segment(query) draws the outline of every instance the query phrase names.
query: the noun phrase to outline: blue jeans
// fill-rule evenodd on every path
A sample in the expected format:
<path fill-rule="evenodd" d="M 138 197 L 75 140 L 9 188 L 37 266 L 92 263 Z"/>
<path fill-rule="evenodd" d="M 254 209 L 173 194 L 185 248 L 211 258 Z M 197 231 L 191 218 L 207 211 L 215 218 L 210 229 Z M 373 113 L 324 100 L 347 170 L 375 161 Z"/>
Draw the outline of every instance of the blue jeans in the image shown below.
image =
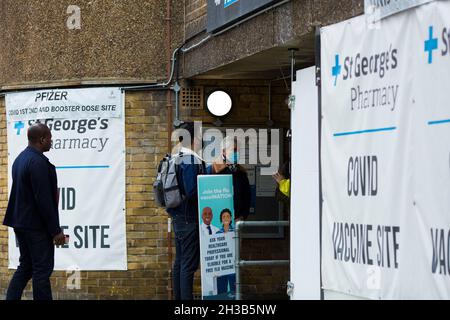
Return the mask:
<path fill-rule="evenodd" d="M 46 231 L 26 230 L 14 229 L 16 237 L 19 246 L 20 254 L 19 265 L 9 285 L 7 292 L 6 300 L 20 300 L 22 296 L 23 291 L 30 279 L 32 279 L 33 295 L 33 300 L 52 300 L 52 294 L 50 281 L 50 277 L 54 268 L 54 246 L 52 237 Z"/>
<path fill-rule="evenodd" d="M 187 222 L 184 217 L 177 217 L 173 219 L 173 226 L 175 234 L 176 256 L 173 268 L 173 284 L 174 296 L 176 300 L 193 300 L 193 286 L 194 274 L 199 267 L 200 255 L 199 233 L 198 224 L 197 222 Z"/>

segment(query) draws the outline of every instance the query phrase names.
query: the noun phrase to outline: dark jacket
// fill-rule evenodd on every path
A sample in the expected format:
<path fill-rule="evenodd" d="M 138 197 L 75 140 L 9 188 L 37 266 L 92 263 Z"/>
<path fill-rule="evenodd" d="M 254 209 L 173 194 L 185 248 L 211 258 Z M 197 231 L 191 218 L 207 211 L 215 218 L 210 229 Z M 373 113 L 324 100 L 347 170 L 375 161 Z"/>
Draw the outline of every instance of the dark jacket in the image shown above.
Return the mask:
<path fill-rule="evenodd" d="M 41 152 L 32 147 L 28 147 L 21 152 L 14 162 L 12 168 L 12 178 L 13 180 L 11 192 L 3 224 L 13 228 L 39 230 L 46 231 L 53 237 L 61 232 L 59 221 L 58 204 L 58 200 L 57 177 L 55 168 Z"/>
<path fill-rule="evenodd" d="M 235 219 L 240 218 L 247 219 L 250 212 L 251 198 L 251 190 L 246 170 L 239 166 L 238 165 L 237 170 L 233 171 L 227 166 L 218 172 L 214 172 L 213 166 L 207 166 L 207 174 L 227 174 L 232 175 L 233 181 L 234 203 Z"/>
<path fill-rule="evenodd" d="M 178 182 L 180 186 L 181 192 L 185 198 L 181 204 L 175 208 L 167 209 L 167 211 L 171 217 L 181 221 L 192 222 L 198 222 L 199 217 L 198 212 L 197 182 L 197 175 L 204 173 L 203 164 L 198 158 L 190 154 L 185 154 L 182 158 L 182 160 L 176 172 Z"/>

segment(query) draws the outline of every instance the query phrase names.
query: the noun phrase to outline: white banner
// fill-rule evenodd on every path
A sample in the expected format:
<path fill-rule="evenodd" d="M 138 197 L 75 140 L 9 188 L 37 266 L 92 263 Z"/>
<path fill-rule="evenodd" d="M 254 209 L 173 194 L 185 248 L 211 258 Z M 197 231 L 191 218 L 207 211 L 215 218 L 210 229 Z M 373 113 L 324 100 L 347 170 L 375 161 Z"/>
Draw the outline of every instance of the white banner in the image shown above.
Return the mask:
<path fill-rule="evenodd" d="M 450 76 L 450 1 L 438 1 L 400 14 L 381 23 L 378 29 L 369 28 L 363 16 L 322 29 L 322 108 L 323 114 L 322 140 L 323 225 L 322 271 L 324 289 L 372 299 L 420 299 L 450 298 L 450 111 L 448 103 Z"/>
<path fill-rule="evenodd" d="M 365 8 L 365 14 L 373 16 L 374 21 L 387 17 L 405 10 L 407 10 L 423 4 L 431 2 L 436 0 L 391 0 L 385 1 L 387 0 L 382 1 L 378 0 L 365 0 L 364 4 Z"/>
<path fill-rule="evenodd" d="M 127 270 L 125 212 L 125 152 L 124 113 L 123 95 L 118 88 L 98 88 L 94 89 L 73 90 L 69 89 L 64 90 L 70 98 L 66 101 L 59 101 L 62 108 L 69 105 L 74 107 L 73 113 L 64 113 L 64 118 L 41 120 L 52 130 L 53 148 L 45 154 L 56 167 L 60 194 L 59 203 L 60 223 L 65 233 L 70 236 L 70 244 L 56 249 L 55 256 L 55 270 Z M 16 157 L 27 145 L 27 128 L 36 122 L 34 115 L 27 114 L 18 118 L 12 116 L 8 117 L 8 158 L 9 192 L 11 188 L 11 168 Z M 19 104 L 13 102 L 28 101 L 27 108 L 40 108 L 41 102 L 31 103 L 40 92 L 28 92 L 6 96 L 7 115 L 13 110 L 18 110 Z M 83 105 L 110 105 L 110 96 L 116 97 L 116 113 L 122 117 L 117 118 L 109 111 L 97 112 L 94 119 L 91 111 L 81 112 Z M 19 261 L 19 252 L 15 241 L 14 232 L 10 228 L 9 237 L 9 268 L 16 268 Z"/>
<path fill-rule="evenodd" d="M 121 118 L 123 113 L 124 96 L 119 88 L 91 88 L 89 89 L 75 89 L 45 90 L 29 92 L 25 94 L 19 93 L 14 93 L 6 95 L 7 115 L 7 121 L 16 121 L 57 118 L 69 118 L 73 119 L 82 118 L 109 117 L 107 118 Z"/>

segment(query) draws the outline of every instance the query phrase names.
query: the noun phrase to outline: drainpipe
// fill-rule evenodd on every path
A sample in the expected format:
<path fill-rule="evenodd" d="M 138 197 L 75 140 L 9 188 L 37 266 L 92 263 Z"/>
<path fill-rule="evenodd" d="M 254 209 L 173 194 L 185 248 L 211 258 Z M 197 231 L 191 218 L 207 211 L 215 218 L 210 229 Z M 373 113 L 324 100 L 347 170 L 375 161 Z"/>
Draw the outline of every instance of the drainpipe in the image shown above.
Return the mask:
<path fill-rule="evenodd" d="M 274 125 L 274 121 L 272 119 L 272 103 L 271 105 L 272 99 L 272 81 L 269 81 L 268 90 L 268 98 L 269 102 L 268 109 L 268 118 L 267 125 L 268 127 L 272 127 Z"/>
<path fill-rule="evenodd" d="M 294 83 L 297 79 L 296 78 L 296 64 L 295 53 L 300 50 L 296 48 L 289 48 L 289 51 L 291 55 L 291 94 L 289 99 L 290 119 L 289 131 L 287 135 L 287 137 L 289 141 L 289 159 L 291 159 L 292 151 L 292 110 L 295 106 L 295 100 L 296 98 L 294 94 Z M 293 172 L 292 171 L 292 161 L 289 161 L 289 173 Z M 288 192 L 291 192 L 290 188 Z"/>
<path fill-rule="evenodd" d="M 272 83 L 278 81 L 289 79 L 290 79 L 291 76 L 288 76 L 284 77 L 283 75 L 283 77 L 275 79 L 269 80 L 268 83 L 268 111 L 269 117 L 268 115 L 268 120 L 265 124 L 269 127 L 273 127 L 274 123 L 273 119 L 272 118 Z"/>
<path fill-rule="evenodd" d="M 175 128 L 179 127 L 182 123 L 180 119 L 180 109 L 179 98 L 179 94 L 181 90 L 181 86 L 180 86 L 178 81 L 179 79 L 179 65 L 177 60 L 176 62 L 176 67 L 175 82 L 172 88 L 175 94 L 175 119 L 173 123 L 173 127 Z"/>
<path fill-rule="evenodd" d="M 167 15 L 165 19 L 166 21 L 166 39 L 167 61 L 167 75 L 170 83 L 173 73 L 173 68 L 175 64 L 175 59 L 172 59 L 171 54 L 171 41 L 172 43 L 171 34 L 171 0 L 166 0 L 166 7 Z M 167 285 L 168 293 L 168 300 L 172 300 L 173 296 L 172 279 L 172 237 L 171 218 L 168 218 L 167 248 L 168 256 L 168 287 Z M 171 154 L 171 147 L 172 125 L 172 94 L 171 90 L 167 90 L 167 129 L 168 133 L 167 140 L 167 152 Z"/>

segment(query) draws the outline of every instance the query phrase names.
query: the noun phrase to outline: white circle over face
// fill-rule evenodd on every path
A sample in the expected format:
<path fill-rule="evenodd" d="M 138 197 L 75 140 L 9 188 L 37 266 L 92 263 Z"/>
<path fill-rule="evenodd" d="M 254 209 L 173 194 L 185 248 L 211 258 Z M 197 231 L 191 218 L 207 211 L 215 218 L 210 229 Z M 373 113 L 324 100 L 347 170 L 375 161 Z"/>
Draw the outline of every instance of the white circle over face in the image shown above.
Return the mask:
<path fill-rule="evenodd" d="M 231 98 L 226 92 L 222 91 L 216 91 L 209 95 L 209 96 L 207 100 L 207 107 L 210 112 L 215 116 L 221 117 L 229 113 L 230 111 L 232 106 L 232 102 Z"/>

